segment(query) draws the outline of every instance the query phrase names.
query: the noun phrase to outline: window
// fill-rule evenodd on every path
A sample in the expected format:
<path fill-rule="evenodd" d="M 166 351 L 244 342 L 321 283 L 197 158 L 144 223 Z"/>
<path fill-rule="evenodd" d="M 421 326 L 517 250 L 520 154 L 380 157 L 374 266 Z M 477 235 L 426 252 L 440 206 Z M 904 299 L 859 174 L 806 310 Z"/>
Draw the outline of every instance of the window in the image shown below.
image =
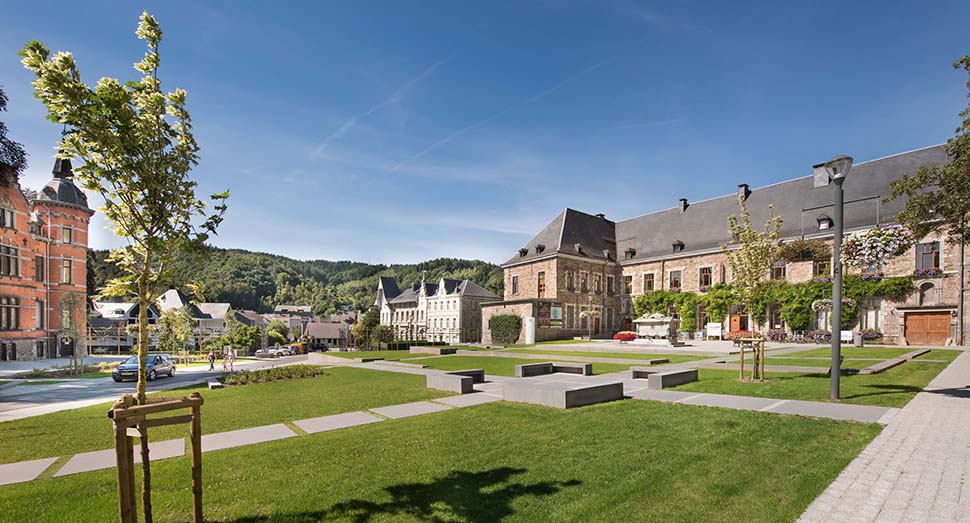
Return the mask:
<path fill-rule="evenodd" d="M 703 267 L 699 269 L 699 284 L 701 288 L 710 288 L 712 284 L 712 267 Z"/>
<path fill-rule="evenodd" d="M 606 290 L 608 295 L 612 296 L 614 293 L 614 287 L 615 279 L 613 276 L 609 275 L 606 278 Z"/>
<path fill-rule="evenodd" d="M 774 329 L 783 329 L 785 326 L 784 321 L 781 314 L 781 309 L 779 305 L 775 305 L 770 308 L 769 323 L 769 328 Z"/>
<path fill-rule="evenodd" d="M 602 288 L 602 275 L 600 274 L 595 274 L 594 277 L 594 285 L 595 291 L 597 294 L 602 293 L 603 289 Z"/>
<path fill-rule="evenodd" d="M 613 327 L 614 317 L 614 311 L 612 307 L 608 307 L 606 310 L 606 328 L 609 328 L 608 329 Z"/>
<path fill-rule="evenodd" d="M 681 252 L 684 250 L 685 244 L 681 241 L 677 241 L 673 242 L 672 247 L 672 252 L 677 253 Z"/>
<path fill-rule="evenodd" d="M 575 324 L 574 320 L 575 306 L 567 304 L 565 308 L 565 324 L 567 329 L 573 329 Z"/>
<path fill-rule="evenodd" d="M 940 245 L 938 241 L 936 242 L 921 243 L 916 246 L 916 270 L 921 271 L 940 268 Z"/>
<path fill-rule="evenodd" d="M 818 230 L 827 230 L 832 228 L 834 222 L 831 218 L 823 214 L 817 218 L 817 226 Z"/>
<path fill-rule="evenodd" d="M 670 290 L 680 290 L 682 281 L 681 274 L 683 273 L 679 270 L 674 271 L 670 271 L 669 275 L 670 281 Z"/>
<path fill-rule="evenodd" d="M 0 330 L 19 330 L 20 326 L 19 309 L 19 299 L 14 297 L 5 297 L 0 297 Z"/>
<path fill-rule="evenodd" d="M 773 262 L 771 269 L 771 279 L 776 280 L 784 280 L 786 275 L 786 262 L 782 260 Z"/>
<path fill-rule="evenodd" d="M 0 275 L 7 276 L 19 276 L 19 251 L 17 248 L 8 246 L 2 246 L 0 249 Z"/>
<path fill-rule="evenodd" d="M 513 295 L 518 294 L 519 290 L 519 276 L 517 275 L 512 275 L 511 280 L 511 292 Z"/>
<path fill-rule="evenodd" d="M 644 293 L 652 291 L 655 289 L 655 276 L 653 273 L 643 274 L 643 291 Z"/>
<path fill-rule="evenodd" d="M 570 291 L 575 290 L 575 277 L 573 271 L 566 271 L 566 289 Z"/>
<path fill-rule="evenodd" d="M 45 329 L 45 302 L 38 300 L 36 303 L 36 319 L 35 324 L 38 329 Z"/>
<path fill-rule="evenodd" d="M 881 300 L 877 299 L 868 299 L 864 304 L 864 306 L 861 312 L 861 327 L 864 329 L 872 329 L 878 331 L 880 328 L 881 304 Z"/>
<path fill-rule="evenodd" d="M 15 228 L 15 214 L 13 210 L 7 209 L 0 209 L 0 221 L 3 221 L 0 224 L 4 228 L 8 228 L 12 229 Z"/>
<path fill-rule="evenodd" d="M 579 324 L 580 329 L 587 329 L 588 325 L 588 315 L 583 313 L 586 313 L 588 309 L 587 306 L 580 306 L 580 310 L 579 317 L 580 315 Z"/>
<path fill-rule="evenodd" d="M 585 271 L 580 271 L 580 290 L 583 292 L 588 292 L 589 288 L 588 283 L 588 273 Z"/>
<path fill-rule="evenodd" d="M 831 276 L 831 260 L 817 260 L 813 262 L 813 278 L 827 278 Z"/>
<path fill-rule="evenodd" d="M 546 285 L 545 284 L 545 272 L 540 270 L 537 274 L 537 294 L 538 298 L 544 298 L 545 296 Z"/>
<path fill-rule="evenodd" d="M 73 229 L 66 227 L 61 228 L 62 235 L 61 239 L 63 243 L 69 243 L 67 244 L 73 243 Z"/>
<path fill-rule="evenodd" d="M 629 276 L 624 276 L 624 294 L 631 295 L 633 291 L 633 277 L 628 275 Z"/>
<path fill-rule="evenodd" d="M 63 259 L 61 265 L 61 283 L 72 283 L 72 261 L 68 259 Z"/>

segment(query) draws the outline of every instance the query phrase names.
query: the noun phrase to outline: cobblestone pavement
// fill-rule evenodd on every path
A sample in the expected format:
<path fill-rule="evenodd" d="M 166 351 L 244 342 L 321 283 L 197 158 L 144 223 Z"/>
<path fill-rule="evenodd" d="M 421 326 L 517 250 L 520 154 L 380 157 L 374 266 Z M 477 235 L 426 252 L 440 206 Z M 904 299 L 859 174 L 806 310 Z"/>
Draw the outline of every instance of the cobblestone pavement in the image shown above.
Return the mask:
<path fill-rule="evenodd" d="M 899 412 L 867 447 L 808 508 L 799 520 L 804 523 L 877 522 L 970 522 L 970 354 L 963 353 Z"/>

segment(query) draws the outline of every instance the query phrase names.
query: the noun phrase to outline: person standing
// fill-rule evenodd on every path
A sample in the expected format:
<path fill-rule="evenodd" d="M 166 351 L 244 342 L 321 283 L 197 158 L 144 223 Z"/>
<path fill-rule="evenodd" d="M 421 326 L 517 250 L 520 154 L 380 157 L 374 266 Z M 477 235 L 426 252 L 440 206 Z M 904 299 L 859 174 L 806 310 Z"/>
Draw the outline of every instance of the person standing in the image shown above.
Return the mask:
<path fill-rule="evenodd" d="M 214 368 L 215 355 L 212 349 L 208 352 L 208 360 L 210 365 L 209 370 L 213 372 Z"/>
<path fill-rule="evenodd" d="M 230 346 L 229 351 L 229 369 L 231 373 L 234 370 L 233 367 L 234 362 L 236 357 L 236 353 L 234 348 Z"/>

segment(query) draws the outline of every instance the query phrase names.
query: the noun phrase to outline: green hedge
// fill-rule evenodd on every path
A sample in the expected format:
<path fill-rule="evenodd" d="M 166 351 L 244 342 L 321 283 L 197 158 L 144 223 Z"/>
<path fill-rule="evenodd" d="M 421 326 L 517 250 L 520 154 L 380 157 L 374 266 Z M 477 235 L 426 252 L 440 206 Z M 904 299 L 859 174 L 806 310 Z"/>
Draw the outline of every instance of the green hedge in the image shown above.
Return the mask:
<path fill-rule="evenodd" d="M 489 322 L 489 327 L 493 344 L 509 345 L 514 344 L 518 341 L 521 328 L 521 318 L 516 315 L 498 315 L 492 317 Z"/>

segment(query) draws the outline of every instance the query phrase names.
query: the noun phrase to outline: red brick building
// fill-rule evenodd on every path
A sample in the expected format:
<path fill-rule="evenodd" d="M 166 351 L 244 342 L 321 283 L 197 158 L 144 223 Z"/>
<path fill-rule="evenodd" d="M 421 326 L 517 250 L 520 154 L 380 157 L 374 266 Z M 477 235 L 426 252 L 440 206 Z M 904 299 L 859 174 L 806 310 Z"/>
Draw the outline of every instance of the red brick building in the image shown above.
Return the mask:
<path fill-rule="evenodd" d="M 55 161 L 52 180 L 30 200 L 23 192 L 15 175 L 0 171 L 0 361 L 41 359 L 68 356 L 82 348 L 85 327 L 86 289 L 86 257 L 89 221 L 94 212 L 88 207 L 86 195 L 72 182 L 73 174 L 70 160 L 60 159 Z"/>

